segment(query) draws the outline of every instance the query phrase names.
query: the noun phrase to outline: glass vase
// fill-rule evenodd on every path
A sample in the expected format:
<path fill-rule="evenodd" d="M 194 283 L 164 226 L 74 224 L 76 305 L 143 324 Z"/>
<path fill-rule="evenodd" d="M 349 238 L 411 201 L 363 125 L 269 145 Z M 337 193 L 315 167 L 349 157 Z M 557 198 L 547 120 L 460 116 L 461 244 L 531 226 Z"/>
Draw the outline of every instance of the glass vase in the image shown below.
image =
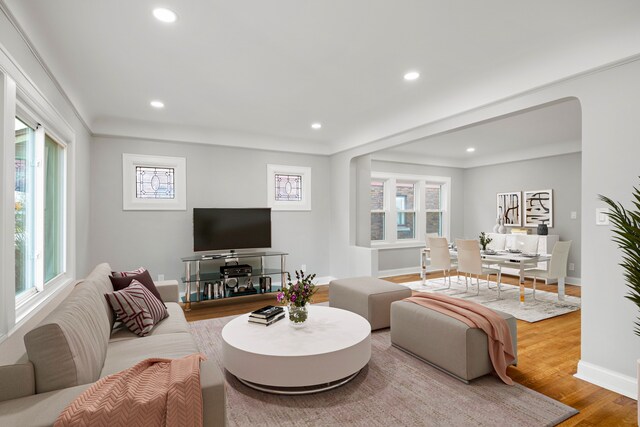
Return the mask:
<path fill-rule="evenodd" d="M 308 311 L 306 305 L 302 306 L 296 306 L 293 304 L 288 304 L 288 316 L 290 325 L 296 328 L 301 328 L 305 326 L 308 318 Z"/>

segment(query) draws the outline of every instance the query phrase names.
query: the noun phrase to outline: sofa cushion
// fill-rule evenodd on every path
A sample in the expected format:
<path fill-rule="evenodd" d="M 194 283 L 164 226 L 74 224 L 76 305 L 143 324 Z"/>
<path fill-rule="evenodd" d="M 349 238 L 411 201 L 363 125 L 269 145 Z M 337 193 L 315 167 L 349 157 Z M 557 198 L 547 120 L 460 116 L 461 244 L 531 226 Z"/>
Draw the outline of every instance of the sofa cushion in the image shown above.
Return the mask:
<path fill-rule="evenodd" d="M 177 333 L 149 336 L 142 338 L 127 340 L 122 340 L 110 343 L 108 349 L 107 354 L 100 377 L 103 377 L 124 370 L 145 359 L 150 357 L 159 358 L 177 358 L 200 352 L 190 333 L 186 332 L 184 333 Z"/>
<path fill-rule="evenodd" d="M 189 332 L 189 329 L 182 309 L 180 305 L 176 303 L 167 303 L 167 309 L 169 316 L 154 326 L 147 336 L 160 335 L 172 333 Z M 129 339 L 135 339 L 140 338 L 132 332 L 124 325 L 120 323 L 115 325 L 115 327 L 111 334 L 110 342 L 119 341 Z"/>
<path fill-rule="evenodd" d="M 146 336 L 152 329 L 154 325 L 163 319 L 168 316 L 167 310 L 161 302 L 145 287 L 134 279 L 127 288 L 111 293 L 105 295 L 118 317 L 118 320 L 125 324 L 134 334 L 141 336 Z"/>
<path fill-rule="evenodd" d="M 106 355 L 112 325 L 107 316 L 104 307 L 105 299 L 98 286 L 84 282 L 81 286 L 76 286 L 68 297 L 57 307 L 36 327 L 25 335 L 24 340 L 28 356 L 34 367 L 37 394 L 96 381 L 99 377 Z"/>
<path fill-rule="evenodd" d="M 82 393 L 93 384 L 86 384 L 78 386 L 34 395 L 22 398 L 0 402 L 0 426 L 15 426 L 48 427 L 52 426 L 62 411 Z"/>
<path fill-rule="evenodd" d="M 96 288 L 99 290 L 100 296 L 114 291 L 113 287 L 109 279 L 111 268 L 108 263 L 102 263 L 95 267 L 93 271 L 82 281 L 77 284 L 76 287 L 88 286 Z M 111 328 L 112 328 L 115 322 L 115 316 L 111 308 L 106 299 L 101 298 L 101 302 L 103 310 L 107 317 Z"/>
<path fill-rule="evenodd" d="M 122 277 L 115 277 L 109 276 L 109 280 L 110 280 L 114 290 L 117 291 L 127 288 L 131 284 L 133 280 L 137 280 L 139 282 L 144 286 L 162 303 L 162 298 L 157 289 L 151 277 L 149 272 L 146 270 L 139 274 Z"/>

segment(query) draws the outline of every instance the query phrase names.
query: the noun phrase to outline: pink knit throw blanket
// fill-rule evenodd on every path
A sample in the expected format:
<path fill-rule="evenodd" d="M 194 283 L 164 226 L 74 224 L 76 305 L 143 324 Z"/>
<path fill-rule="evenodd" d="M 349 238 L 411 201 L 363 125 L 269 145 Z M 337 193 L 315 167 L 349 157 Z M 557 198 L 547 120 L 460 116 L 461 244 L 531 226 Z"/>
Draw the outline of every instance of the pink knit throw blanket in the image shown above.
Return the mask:
<path fill-rule="evenodd" d="M 487 334 L 489 355 L 494 369 L 501 380 L 508 385 L 512 385 L 513 381 L 507 374 L 507 368 L 515 359 L 510 331 L 506 320 L 490 309 L 482 305 L 461 299 L 439 294 L 429 293 L 421 293 L 405 299 L 406 300 L 434 310 L 461 321 L 470 327 L 482 329 Z"/>
<path fill-rule="evenodd" d="M 200 354 L 193 354 L 180 359 L 146 359 L 123 371 L 100 379 L 71 403 L 60 415 L 53 427 L 66 426 L 176 426 L 201 427 L 203 422 L 202 417 L 202 396 L 200 384 L 200 362 L 205 357 Z"/>

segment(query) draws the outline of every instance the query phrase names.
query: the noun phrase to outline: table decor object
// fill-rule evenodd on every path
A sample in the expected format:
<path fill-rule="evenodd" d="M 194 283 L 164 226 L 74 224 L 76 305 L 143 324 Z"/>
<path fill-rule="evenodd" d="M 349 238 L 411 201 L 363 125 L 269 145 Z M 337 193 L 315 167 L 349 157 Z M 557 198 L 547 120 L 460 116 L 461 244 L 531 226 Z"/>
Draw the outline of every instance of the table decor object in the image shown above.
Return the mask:
<path fill-rule="evenodd" d="M 288 305 L 288 317 L 292 326 L 297 327 L 301 327 L 305 326 L 308 316 L 307 303 L 310 303 L 312 297 L 317 290 L 313 280 L 317 274 L 308 274 L 306 277 L 301 269 L 300 271 L 295 270 L 296 282 L 292 284 L 290 273 L 287 272 L 287 283 L 278 294 L 277 299 L 279 303 Z"/>
<path fill-rule="evenodd" d="M 483 251 L 486 251 L 487 247 L 488 244 L 493 241 L 493 239 L 487 236 L 485 232 L 481 232 L 479 236 L 479 242 L 481 246 Z"/>
<path fill-rule="evenodd" d="M 283 307 L 269 305 L 261 308 L 257 310 L 250 313 L 248 321 L 252 323 L 261 324 L 268 326 L 284 318 L 285 314 Z"/>

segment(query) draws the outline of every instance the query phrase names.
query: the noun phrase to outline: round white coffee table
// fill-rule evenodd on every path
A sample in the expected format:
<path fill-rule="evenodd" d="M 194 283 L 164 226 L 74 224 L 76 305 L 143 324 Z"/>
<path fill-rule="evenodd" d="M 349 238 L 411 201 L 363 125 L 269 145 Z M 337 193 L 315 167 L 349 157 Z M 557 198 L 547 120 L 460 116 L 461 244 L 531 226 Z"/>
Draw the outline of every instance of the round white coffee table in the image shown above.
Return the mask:
<path fill-rule="evenodd" d="M 242 315 L 229 322 L 222 330 L 223 346 L 223 364 L 227 370 L 245 384 L 258 390 L 283 394 L 302 394 L 322 391 L 337 387 L 353 379 L 371 358 L 371 331 L 369 322 L 359 315 L 345 310 L 323 306 L 308 306 L 309 316 L 305 328 L 298 329 L 291 326 L 287 317 L 269 326 L 247 322 L 249 314 Z"/>

